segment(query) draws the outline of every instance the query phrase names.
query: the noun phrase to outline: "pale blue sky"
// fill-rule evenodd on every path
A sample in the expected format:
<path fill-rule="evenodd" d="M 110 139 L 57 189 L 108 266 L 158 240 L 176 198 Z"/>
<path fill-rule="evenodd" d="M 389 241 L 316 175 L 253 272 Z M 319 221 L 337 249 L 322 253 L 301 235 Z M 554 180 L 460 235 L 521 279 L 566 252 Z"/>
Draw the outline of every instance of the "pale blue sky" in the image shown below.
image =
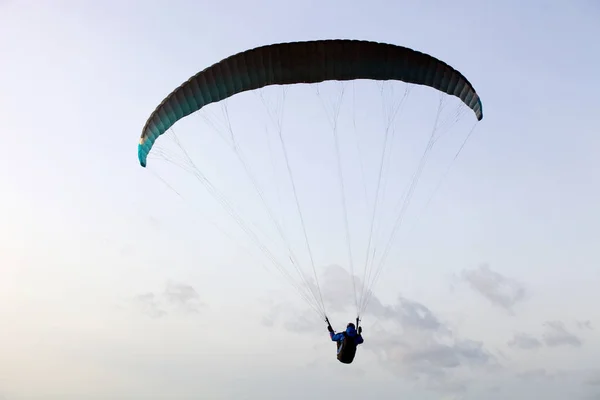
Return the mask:
<path fill-rule="evenodd" d="M 0 399 L 273 399 L 292 398 L 464 399 L 595 398 L 600 395 L 600 326 L 600 255 L 600 205 L 599 70 L 600 7 L 593 1 L 484 1 L 435 2 L 371 1 L 136 2 L 0 1 L 0 374 Z M 170 172 L 154 159 L 145 170 L 138 165 L 136 145 L 145 121 L 164 96 L 196 72 L 233 53 L 264 44 L 323 38 L 354 38 L 388 42 L 418 49 L 444 60 L 465 74 L 482 97 L 484 117 L 413 231 L 401 230 L 365 320 L 365 343 L 350 368 L 338 363 L 324 326 L 278 277 L 265 271 L 239 247 L 250 243 L 197 181 Z M 355 316 L 349 277 L 337 265 L 348 268 L 332 139 L 318 133 L 331 134 L 314 90 L 295 87 L 286 92 L 284 132 L 328 306 L 336 329 Z M 174 128 L 202 170 L 246 208 L 247 220 L 267 224 L 240 165 L 199 116 L 190 116 Z M 412 88 L 399 124 L 388 182 L 390 198 L 399 193 L 418 160 L 436 115 L 438 96 L 431 90 Z M 277 199 L 268 150 L 262 126 L 270 121 L 257 95 L 245 94 L 228 102 L 234 131 L 271 200 Z M 439 141 L 407 216 L 409 229 L 476 118 L 466 112 L 457 128 Z M 365 159 L 376 160 L 382 137 L 379 86 L 357 83 L 360 147 Z M 346 182 L 356 264 L 362 263 L 368 218 L 358 178 Z M 350 108 L 340 115 L 341 148 L 346 176 L 359 177 L 351 128 Z M 285 207 L 287 232 L 304 261 L 307 255 L 292 202 Z M 158 173 L 182 192 L 183 202 L 152 173 Z M 323 97 L 339 94 L 339 85 L 323 85 Z M 372 190 L 377 179 L 371 162 L 367 183 Z M 264 95 L 275 101 L 279 89 L 270 89 Z M 447 112 L 455 111 L 458 103 L 450 99 Z M 230 241 L 213 223 L 236 237 Z M 397 101 L 405 86 L 395 84 Z M 271 245 L 281 255 L 283 246 Z"/>

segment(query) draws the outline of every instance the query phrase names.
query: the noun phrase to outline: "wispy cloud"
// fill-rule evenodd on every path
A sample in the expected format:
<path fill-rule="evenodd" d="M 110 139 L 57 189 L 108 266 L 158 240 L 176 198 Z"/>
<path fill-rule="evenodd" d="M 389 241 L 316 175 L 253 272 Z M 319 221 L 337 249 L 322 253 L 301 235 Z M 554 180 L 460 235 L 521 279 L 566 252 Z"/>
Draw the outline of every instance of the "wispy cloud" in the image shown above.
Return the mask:
<path fill-rule="evenodd" d="M 542 346 L 541 341 L 534 337 L 530 335 L 522 333 L 517 333 L 511 340 L 506 343 L 513 348 L 524 349 L 529 350 L 538 348 Z"/>
<path fill-rule="evenodd" d="M 436 334 L 440 331 L 426 330 L 418 324 L 410 326 L 402 326 L 402 332 L 398 333 L 393 330 L 378 330 L 371 333 L 370 341 L 374 344 L 368 348 L 376 353 L 381 363 L 391 371 L 396 373 L 404 379 L 409 379 L 427 388 L 448 394 L 462 393 L 466 391 L 471 380 L 470 375 L 478 370 L 482 372 L 487 369 L 492 369 L 498 366 L 496 357 L 487 350 L 482 342 L 459 337 L 446 328 L 440 330 L 445 333 L 441 338 Z"/>
<path fill-rule="evenodd" d="M 526 299 L 526 289 L 522 284 L 512 278 L 506 277 L 497 272 L 493 271 L 488 265 L 483 265 L 478 268 L 470 270 L 464 270 L 461 275 L 462 279 L 469 284 L 471 288 L 487 299 L 494 305 L 502 308 L 513 314 L 514 305 Z"/>
<path fill-rule="evenodd" d="M 133 301 L 134 307 L 144 314 L 153 318 L 160 318 L 168 315 L 168 310 L 179 310 L 190 313 L 198 313 L 206 304 L 200 301 L 200 297 L 194 288 L 190 285 L 172 282 L 168 282 L 165 289 L 161 293 L 148 292 L 134 296 Z"/>
<path fill-rule="evenodd" d="M 575 335 L 567 331 L 567 330 L 563 322 L 559 321 L 549 321 L 544 324 L 546 328 L 546 332 L 544 334 L 544 341 L 546 345 L 552 347 L 561 346 L 565 346 L 580 347 L 582 344 L 581 340 Z"/>
<path fill-rule="evenodd" d="M 517 377 L 524 380 L 554 380 L 558 374 L 553 374 L 549 372 L 543 368 L 533 369 L 517 373 Z"/>
<path fill-rule="evenodd" d="M 593 328 L 592 324 L 590 320 L 587 320 L 583 321 L 577 321 L 577 327 L 582 330 L 593 330 Z"/>
<path fill-rule="evenodd" d="M 152 318 L 159 318 L 164 316 L 167 314 L 159 305 L 155 294 L 150 292 L 145 294 L 136 295 L 133 300 L 135 305 L 142 313 L 151 317 Z"/>
<path fill-rule="evenodd" d="M 200 301 L 200 297 L 196 291 L 191 285 L 168 282 L 163 295 L 170 304 L 180 308 L 189 312 L 197 313 L 205 304 Z"/>

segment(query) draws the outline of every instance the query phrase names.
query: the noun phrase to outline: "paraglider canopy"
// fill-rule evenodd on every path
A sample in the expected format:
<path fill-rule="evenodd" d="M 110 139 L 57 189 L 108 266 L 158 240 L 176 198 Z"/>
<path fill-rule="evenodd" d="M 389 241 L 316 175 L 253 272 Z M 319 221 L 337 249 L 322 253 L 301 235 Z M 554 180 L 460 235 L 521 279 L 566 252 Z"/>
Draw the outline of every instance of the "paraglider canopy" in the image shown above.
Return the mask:
<path fill-rule="evenodd" d="M 138 148 L 138 156 L 141 166 L 146 167 L 148 154 L 157 138 L 164 133 L 177 121 L 211 103 L 220 101 L 238 93 L 267 86 L 306 83 L 316 83 L 331 80 L 343 81 L 361 79 L 384 80 L 397 80 L 431 87 L 459 98 L 474 112 L 479 121 L 483 118 L 481 101 L 474 88 L 462 74 L 444 62 L 424 53 L 396 45 L 358 40 L 319 40 L 313 41 L 273 44 L 248 50 L 229 57 L 203 70 L 178 87 L 163 100 L 148 119 L 143 129 Z"/>

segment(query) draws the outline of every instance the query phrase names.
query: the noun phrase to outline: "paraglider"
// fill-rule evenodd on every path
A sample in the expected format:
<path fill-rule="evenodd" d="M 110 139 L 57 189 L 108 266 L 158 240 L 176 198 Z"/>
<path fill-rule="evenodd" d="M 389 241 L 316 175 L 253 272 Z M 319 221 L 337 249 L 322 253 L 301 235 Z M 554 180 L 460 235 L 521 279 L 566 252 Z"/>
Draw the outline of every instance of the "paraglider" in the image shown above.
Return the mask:
<path fill-rule="evenodd" d="M 483 117 L 482 104 L 479 96 L 469 81 L 458 71 L 444 62 L 428 54 L 397 45 L 357 40 L 316 40 L 311 41 L 272 44 L 244 51 L 226 58 L 197 73 L 169 94 L 154 110 L 143 127 L 138 146 L 138 159 L 141 166 L 146 168 L 149 155 L 157 139 L 166 132 L 178 121 L 210 104 L 222 101 L 240 93 L 275 85 L 313 84 L 328 81 L 370 80 L 381 81 L 399 81 L 411 84 L 427 86 L 457 98 L 473 112 L 479 122 Z M 344 331 L 335 333 L 328 319 L 316 272 L 314 276 L 317 285 L 310 285 L 304 276 L 300 273 L 303 283 L 296 283 L 296 287 L 304 299 L 326 321 L 331 340 L 337 343 L 337 357 L 340 362 L 348 364 L 353 362 L 357 346 L 363 343 L 362 328 L 358 323 L 360 316 L 366 309 L 371 294 L 370 287 L 379 276 L 379 272 L 366 274 L 367 266 L 372 265 L 375 251 L 370 247 L 380 186 L 378 182 L 368 238 L 367 257 L 365 264 L 365 277 L 374 279 L 365 283 L 359 299 L 355 293 L 357 324 L 349 323 Z M 208 184 L 209 191 L 217 198 L 243 230 L 275 267 L 281 269 L 282 265 L 277 258 L 230 205 L 221 195 L 216 195 L 214 185 Z M 269 216 L 288 248 L 290 264 L 297 268 L 299 264 L 276 219 L 269 211 Z M 379 269 L 383 266 L 396 229 L 402 219 L 402 215 L 389 219 L 396 224 L 382 253 Z M 299 213 L 313 271 L 315 267 L 297 195 L 293 186 L 295 201 Z M 191 162 L 189 166 L 203 184 L 207 184 L 207 180 Z M 268 207 L 256 181 L 251 180 L 268 212 Z M 408 196 L 411 195 L 419 175 L 414 175 Z M 380 181 L 385 151 L 384 147 L 379 172 Z M 293 185 L 293 177 L 288 163 L 287 168 Z M 343 208 L 348 229 L 346 204 Z M 427 150 L 433 146 L 433 133 Z M 347 233 L 348 249 L 352 246 Z M 305 292 L 298 289 L 304 284 Z M 342 198 L 345 192 L 341 184 Z"/>

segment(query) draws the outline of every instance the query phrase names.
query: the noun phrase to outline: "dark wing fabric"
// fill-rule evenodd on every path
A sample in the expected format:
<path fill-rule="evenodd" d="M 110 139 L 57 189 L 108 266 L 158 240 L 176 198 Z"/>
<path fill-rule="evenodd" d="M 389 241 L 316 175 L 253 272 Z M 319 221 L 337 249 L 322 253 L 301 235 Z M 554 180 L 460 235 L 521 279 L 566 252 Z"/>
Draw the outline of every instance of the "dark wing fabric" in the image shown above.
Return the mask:
<path fill-rule="evenodd" d="M 139 163 L 145 168 L 148 154 L 157 138 L 164 133 L 180 119 L 211 103 L 220 101 L 235 94 L 272 85 L 311 83 L 336 80 L 341 81 L 361 79 L 384 80 L 396 80 L 428 86 L 457 97 L 473 110 L 478 120 L 483 118 L 481 100 L 473 87 L 462 74 L 447 64 L 429 55 L 407 48 L 390 44 L 355 40 L 320 40 L 311 41 L 273 44 L 252 49 L 231 56 L 199 72 L 168 95 L 153 112 L 144 126 L 138 148 Z"/>

